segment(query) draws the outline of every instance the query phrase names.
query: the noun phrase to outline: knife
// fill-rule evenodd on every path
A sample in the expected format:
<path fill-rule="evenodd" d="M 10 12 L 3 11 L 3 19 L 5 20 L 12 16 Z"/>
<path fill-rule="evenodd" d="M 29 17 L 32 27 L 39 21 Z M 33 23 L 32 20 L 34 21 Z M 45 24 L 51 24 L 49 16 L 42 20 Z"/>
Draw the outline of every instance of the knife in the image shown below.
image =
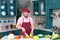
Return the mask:
<path fill-rule="evenodd" d="M 25 35 L 28 36 L 30 36 L 26 33 L 25 31 Z"/>

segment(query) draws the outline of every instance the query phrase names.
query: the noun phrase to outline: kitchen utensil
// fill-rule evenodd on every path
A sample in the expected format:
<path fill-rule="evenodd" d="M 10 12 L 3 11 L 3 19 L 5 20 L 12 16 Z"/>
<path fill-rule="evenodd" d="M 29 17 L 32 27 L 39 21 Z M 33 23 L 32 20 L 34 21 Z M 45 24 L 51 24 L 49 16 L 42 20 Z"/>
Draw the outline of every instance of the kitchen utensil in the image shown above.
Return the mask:
<path fill-rule="evenodd" d="M 30 36 L 25 32 L 25 34 L 28 38 Z"/>
<path fill-rule="evenodd" d="M 6 30 L 10 29 L 9 28 L 9 25 L 6 25 Z"/>
<path fill-rule="evenodd" d="M 10 28 L 13 29 L 13 24 L 10 24 Z"/>
<path fill-rule="evenodd" d="M 4 16 L 7 14 L 5 13 L 7 12 L 3 11 L 0 13 Z"/>
<path fill-rule="evenodd" d="M 1 9 L 5 9 L 5 6 L 3 5 L 2 4 Z"/>

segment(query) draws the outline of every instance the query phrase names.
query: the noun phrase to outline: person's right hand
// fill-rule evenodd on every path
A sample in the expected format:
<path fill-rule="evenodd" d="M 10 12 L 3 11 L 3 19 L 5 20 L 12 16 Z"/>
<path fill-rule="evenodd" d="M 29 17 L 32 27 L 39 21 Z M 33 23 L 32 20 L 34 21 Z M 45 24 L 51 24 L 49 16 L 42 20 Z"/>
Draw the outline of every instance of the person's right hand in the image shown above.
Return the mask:
<path fill-rule="evenodd" d="M 22 32 L 26 33 L 25 32 L 27 31 L 24 30 L 26 29 L 22 27 Z"/>

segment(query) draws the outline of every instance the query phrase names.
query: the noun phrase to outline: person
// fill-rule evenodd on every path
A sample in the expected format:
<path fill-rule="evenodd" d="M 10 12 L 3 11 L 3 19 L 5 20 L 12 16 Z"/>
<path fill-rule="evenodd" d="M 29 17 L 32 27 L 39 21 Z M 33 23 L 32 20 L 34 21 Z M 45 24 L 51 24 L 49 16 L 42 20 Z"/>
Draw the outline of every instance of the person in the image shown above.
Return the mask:
<path fill-rule="evenodd" d="M 16 28 L 20 29 L 20 35 L 25 35 L 25 31 L 28 35 L 33 34 L 34 29 L 34 25 L 33 20 L 29 15 L 30 11 L 28 8 L 23 8 L 22 12 L 23 16 L 19 17 L 18 22 L 17 20 Z"/>

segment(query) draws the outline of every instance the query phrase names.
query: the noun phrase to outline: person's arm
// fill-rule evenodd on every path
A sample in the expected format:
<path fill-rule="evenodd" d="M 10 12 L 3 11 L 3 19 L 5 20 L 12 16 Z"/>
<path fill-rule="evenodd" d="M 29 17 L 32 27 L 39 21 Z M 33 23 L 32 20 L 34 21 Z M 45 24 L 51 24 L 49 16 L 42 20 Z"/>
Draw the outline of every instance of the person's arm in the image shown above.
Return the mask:
<path fill-rule="evenodd" d="M 34 28 L 34 24 L 31 24 L 31 34 L 33 34 Z"/>
<path fill-rule="evenodd" d="M 23 29 L 21 30 L 25 33 L 26 32 L 24 28 L 20 26 L 22 25 L 18 23 L 16 25 L 17 30 L 18 29 Z"/>
<path fill-rule="evenodd" d="M 34 28 L 34 23 L 32 17 L 31 19 L 31 34 L 33 34 Z"/>
<path fill-rule="evenodd" d="M 25 30 L 22 26 L 21 28 L 21 18 L 19 18 L 17 22 L 16 27 L 18 29 L 22 29 L 23 32 L 25 32 Z"/>
<path fill-rule="evenodd" d="M 18 29 L 22 29 L 21 24 L 20 25 L 17 21 L 16 28 Z"/>

